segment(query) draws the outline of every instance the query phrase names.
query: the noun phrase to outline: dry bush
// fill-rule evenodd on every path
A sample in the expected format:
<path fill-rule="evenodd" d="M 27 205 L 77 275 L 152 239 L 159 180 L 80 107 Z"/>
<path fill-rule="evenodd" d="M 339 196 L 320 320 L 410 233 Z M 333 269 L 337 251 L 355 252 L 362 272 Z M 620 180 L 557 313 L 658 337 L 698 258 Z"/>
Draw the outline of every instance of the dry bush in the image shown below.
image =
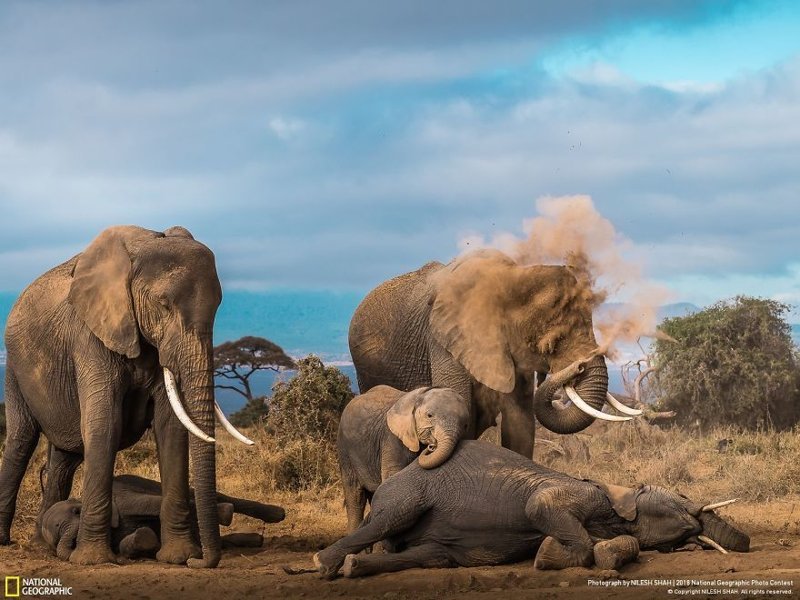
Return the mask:
<path fill-rule="evenodd" d="M 537 457 L 546 465 L 574 476 L 623 485 L 654 484 L 678 490 L 690 497 L 700 500 L 714 500 L 738 497 L 745 501 L 761 502 L 800 496 L 800 431 L 768 431 L 742 432 L 729 427 L 720 427 L 701 434 L 677 426 L 661 429 L 634 421 L 626 424 L 594 425 L 582 433 L 569 436 L 560 436 L 539 430 L 536 448 Z M 580 440 L 588 450 L 588 457 L 569 451 L 576 443 Z M 562 452 L 547 452 L 543 439 L 560 446 Z M 719 440 L 732 440 L 723 453 L 718 450 Z"/>
<path fill-rule="evenodd" d="M 794 506 L 800 499 L 800 432 L 740 432 L 732 428 L 720 428 L 701 434 L 677 427 L 662 429 L 635 422 L 608 426 L 597 424 L 579 434 L 560 436 L 538 429 L 535 456 L 544 464 L 574 476 L 630 486 L 642 483 L 661 485 L 681 492 L 698 501 L 714 501 L 738 497 L 744 502 L 724 510 L 750 532 L 800 534 L 800 515 L 795 515 Z M 252 427 L 246 434 L 257 442 L 252 448 L 241 444 L 220 432 L 217 445 L 217 481 L 220 492 L 281 505 L 288 509 L 285 522 L 266 526 L 255 520 L 237 515 L 235 526 L 293 539 L 299 550 L 309 550 L 329 543 L 345 532 L 345 519 L 334 443 L 302 439 L 281 443 L 262 427 Z M 31 538 L 40 500 L 38 473 L 45 460 L 46 442 L 41 442 L 23 482 L 13 531 L 14 539 L 24 542 Z M 153 435 L 149 434 L 135 446 L 117 455 L 116 471 L 159 479 Z M 79 468 L 72 495 L 80 497 L 82 476 Z M 725 452 L 718 452 L 718 440 L 732 440 Z M 494 428 L 483 437 L 498 438 Z"/>

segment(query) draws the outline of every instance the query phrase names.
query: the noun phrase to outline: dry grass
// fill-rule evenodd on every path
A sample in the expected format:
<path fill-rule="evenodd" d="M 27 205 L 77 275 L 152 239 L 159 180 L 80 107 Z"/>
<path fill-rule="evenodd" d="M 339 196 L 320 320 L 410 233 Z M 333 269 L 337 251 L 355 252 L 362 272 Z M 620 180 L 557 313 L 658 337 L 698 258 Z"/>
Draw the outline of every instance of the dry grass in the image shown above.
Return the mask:
<path fill-rule="evenodd" d="M 766 432 L 744 433 L 722 428 L 698 435 L 679 428 L 660 429 L 634 422 L 610 427 L 598 423 L 582 433 L 570 436 L 558 436 L 539 429 L 535 453 L 540 462 L 574 476 L 626 485 L 645 483 L 667 486 L 701 502 L 740 497 L 743 503 L 725 509 L 726 515 L 753 531 L 800 535 L 800 486 L 800 432 Z M 260 427 L 247 432 L 258 444 L 248 448 L 222 435 L 218 444 L 218 488 L 226 493 L 281 505 L 287 508 L 287 518 L 283 523 L 267 526 L 266 535 L 296 538 L 299 550 L 322 546 L 345 533 L 345 520 L 335 450 L 332 444 L 308 440 L 292 442 L 282 447 Z M 20 494 L 14 532 L 15 539 L 25 541 L 31 537 L 40 499 L 38 473 L 44 461 L 46 446 L 43 441 L 31 463 Z M 116 471 L 159 479 L 152 436 L 148 436 L 118 456 Z M 236 529 L 262 531 L 262 523 L 237 515 Z M 720 439 L 733 439 L 726 452 L 718 452 L 717 444 Z M 82 470 L 78 470 L 74 494 L 80 496 Z M 496 432 L 490 430 L 484 438 L 496 439 Z"/>
<path fill-rule="evenodd" d="M 800 497 L 800 432 L 738 432 L 731 428 L 718 428 L 700 435 L 678 427 L 660 429 L 639 421 L 613 426 L 596 424 L 583 433 L 571 436 L 540 435 L 537 444 L 537 458 L 547 465 L 575 476 L 627 485 L 642 483 L 655 484 L 676 489 L 690 497 L 700 499 L 721 499 L 737 497 L 745 501 L 761 502 Z M 725 451 L 719 452 L 718 445 L 719 440 L 732 440 Z M 548 445 L 543 439 L 550 440 L 559 446 Z"/>

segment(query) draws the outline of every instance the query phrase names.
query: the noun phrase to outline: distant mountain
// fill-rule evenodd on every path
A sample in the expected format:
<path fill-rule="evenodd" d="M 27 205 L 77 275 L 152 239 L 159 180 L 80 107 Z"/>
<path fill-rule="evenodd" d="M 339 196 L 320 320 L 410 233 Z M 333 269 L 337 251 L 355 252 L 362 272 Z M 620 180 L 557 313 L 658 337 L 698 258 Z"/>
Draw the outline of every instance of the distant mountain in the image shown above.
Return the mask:
<path fill-rule="evenodd" d="M 679 303 L 674 303 L 661 306 L 658 311 L 658 320 L 660 322 L 667 318 L 684 317 L 698 312 L 702 309 L 696 305 L 686 302 Z"/>
<path fill-rule="evenodd" d="M 659 323 L 667 318 L 682 317 L 698 312 L 701 308 L 691 303 L 684 302 L 663 305 L 657 309 L 657 319 Z M 595 311 L 595 315 L 601 317 L 609 317 L 622 309 L 626 309 L 629 305 L 625 303 L 609 302 L 601 305 Z"/>

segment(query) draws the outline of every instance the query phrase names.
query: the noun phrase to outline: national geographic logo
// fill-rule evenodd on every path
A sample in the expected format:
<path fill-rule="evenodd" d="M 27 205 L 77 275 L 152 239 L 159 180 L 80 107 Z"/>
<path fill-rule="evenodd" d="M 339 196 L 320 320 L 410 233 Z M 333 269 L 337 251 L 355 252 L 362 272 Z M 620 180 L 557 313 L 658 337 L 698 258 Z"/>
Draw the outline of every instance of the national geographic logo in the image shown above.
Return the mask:
<path fill-rule="evenodd" d="M 18 576 L 5 576 L 4 590 L 5 598 L 37 597 L 58 596 L 73 596 L 72 586 L 64 586 L 59 578 L 25 578 Z"/>
<path fill-rule="evenodd" d="M 20 597 L 21 578 L 17 576 L 5 576 L 5 586 L 4 590 L 6 598 L 16 598 Z"/>

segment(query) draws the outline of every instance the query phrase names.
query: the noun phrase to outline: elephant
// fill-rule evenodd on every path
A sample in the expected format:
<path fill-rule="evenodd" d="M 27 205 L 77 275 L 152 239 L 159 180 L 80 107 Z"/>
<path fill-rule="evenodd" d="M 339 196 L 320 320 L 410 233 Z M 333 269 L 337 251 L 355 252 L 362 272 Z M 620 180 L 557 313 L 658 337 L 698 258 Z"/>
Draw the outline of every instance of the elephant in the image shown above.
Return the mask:
<path fill-rule="evenodd" d="M 113 484 L 111 528 L 111 544 L 114 551 L 127 558 L 154 557 L 160 545 L 158 534 L 161 530 L 160 514 L 162 499 L 162 490 L 159 482 L 132 475 L 115 476 Z M 55 503 L 46 511 L 41 521 L 41 533 L 48 546 L 62 560 L 68 560 L 78 540 L 82 503 L 75 498 Z M 217 511 L 220 524 L 230 526 L 234 513 L 241 513 L 269 523 L 281 522 L 286 516 L 283 508 L 217 493 Z M 222 546 L 260 546 L 263 540 L 261 534 L 230 534 L 222 537 Z M 195 517 L 194 505 L 190 504 L 191 516 Z"/>
<path fill-rule="evenodd" d="M 407 391 L 422 386 L 431 385 L 455 389 L 468 403 L 471 413 L 470 437 L 475 438 L 493 424 L 501 413 L 501 445 L 532 458 L 536 418 L 547 429 L 562 434 L 579 432 L 598 418 L 622 422 L 642 413 L 625 406 L 608 394 L 608 376 L 605 360 L 593 334 L 592 309 L 597 300 L 588 283 L 573 267 L 544 265 L 522 266 L 498 250 L 479 250 L 463 256 L 446 265 L 434 262 L 385 282 L 371 291 L 356 309 L 349 328 L 349 344 L 361 393 L 381 384 Z M 573 403 L 565 408 L 553 400 L 562 387 Z M 606 400 L 623 416 L 601 412 Z M 544 373 L 550 374 L 542 384 Z"/>
<path fill-rule="evenodd" d="M 337 446 L 348 521 L 348 530 L 353 531 L 361 524 L 366 502 L 382 481 L 405 467 L 419 456 L 419 464 L 425 469 L 436 468 L 447 460 L 460 440 L 464 437 L 469 425 L 469 415 L 463 400 L 452 390 L 440 388 L 421 388 L 405 393 L 387 386 L 377 386 L 366 393 L 355 397 L 347 404 L 340 418 L 337 441 Z M 420 454 L 421 444 L 426 446 Z"/>
<path fill-rule="evenodd" d="M 96 564 L 116 560 L 109 543 L 112 481 L 116 452 L 134 444 L 151 426 L 157 443 L 159 468 L 164 489 L 161 508 L 161 561 L 195 567 L 216 567 L 221 556 L 217 509 L 214 430 L 215 413 L 221 424 L 241 441 L 252 444 L 229 424 L 214 400 L 212 329 L 222 295 L 213 253 L 182 226 L 158 232 L 135 226 L 115 226 L 102 231 L 83 252 L 42 275 L 23 291 L 8 316 L 5 338 L 7 353 L 5 392 L 8 436 L 0 470 L 0 544 L 8 544 L 19 487 L 41 433 L 49 440 L 48 475 L 37 524 L 50 506 L 69 497 L 76 467 L 85 460 L 85 468 L 79 538 L 69 561 L 78 564 Z M 191 457 L 200 545 L 193 534 L 189 498 L 189 453 Z"/>
<path fill-rule="evenodd" d="M 356 577 L 413 568 L 498 565 L 533 558 L 536 569 L 559 569 L 577 566 L 589 567 L 594 562 L 602 568 L 617 568 L 636 557 L 640 549 L 653 549 L 665 552 L 687 546 L 748 552 L 749 537 L 712 512 L 729 501 L 704 506 L 668 489 L 647 485 L 631 488 L 577 479 L 539 465 L 507 449 L 483 441 L 465 440 L 460 443 L 450 459 L 435 469 L 423 469 L 417 460 L 382 483 L 374 494 L 370 513 L 361 527 L 314 555 L 314 564 L 325 578 L 334 578 L 342 566 L 345 577 Z M 398 552 L 381 555 L 356 555 L 381 539 Z"/>

